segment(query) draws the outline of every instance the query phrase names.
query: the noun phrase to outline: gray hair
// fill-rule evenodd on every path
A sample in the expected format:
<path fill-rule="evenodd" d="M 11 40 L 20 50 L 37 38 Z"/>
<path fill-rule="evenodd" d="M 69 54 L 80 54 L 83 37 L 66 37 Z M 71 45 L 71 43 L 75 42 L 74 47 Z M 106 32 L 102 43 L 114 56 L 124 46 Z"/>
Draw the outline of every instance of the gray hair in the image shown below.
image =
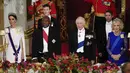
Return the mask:
<path fill-rule="evenodd" d="M 80 16 L 78 17 L 77 18 L 75 22 L 76 22 L 76 23 L 80 21 L 85 25 L 86 22 L 85 21 L 84 17 Z"/>
<path fill-rule="evenodd" d="M 113 25 L 118 22 L 120 22 L 120 26 L 119 27 L 121 31 L 123 30 L 124 26 L 124 24 L 122 20 L 118 18 L 115 18 L 113 21 L 112 25 L 112 29 L 113 31 L 114 27 Z"/>

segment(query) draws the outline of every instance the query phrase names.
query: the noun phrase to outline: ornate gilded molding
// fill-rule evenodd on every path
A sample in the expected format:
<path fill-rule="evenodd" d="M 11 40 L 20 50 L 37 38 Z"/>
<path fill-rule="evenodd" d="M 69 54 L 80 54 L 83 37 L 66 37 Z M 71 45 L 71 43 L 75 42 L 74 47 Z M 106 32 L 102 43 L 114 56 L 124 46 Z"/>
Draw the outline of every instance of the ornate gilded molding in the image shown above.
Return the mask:
<path fill-rule="evenodd" d="M 126 4 L 126 0 L 121 0 L 121 13 L 125 14 Z"/>
<path fill-rule="evenodd" d="M 4 0 L 0 0 L 0 30 L 4 29 Z M 1 40 L 0 39 L 0 41 L 1 41 Z"/>
<path fill-rule="evenodd" d="M 123 20 L 125 17 L 126 5 L 126 0 L 121 0 L 121 16 Z"/>
<path fill-rule="evenodd" d="M 58 13 L 60 24 L 60 33 L 61 41 L 67 41 L 68 39 L 67 26 L 66 12 L 66 0 L 57 0 L 56 3 L 58 8 L 56 9 L 58 9 Z"/>
<path fill-rule="evenodd" d="M 4 30 L 0 30 L 0 36 L 2 43 L 1 41 L 0 48 L 0 52 L 6 51 L 5 50 L 8 46 L 8 44 L 7 44 L 5 36 L 6 32 Z M 0 58 L 1 58 L 1 57 L 0 56 Z"/>
<path fill-rule="evenodd" d="M 25 39 L 31 38 L 32 36 L 33 30 L 34 32 L 34 27 L 33 27 L 29 29 L 28 29 L 24 32 L 25 36 Z"/>
<path fill-rule="evenodd" d="M 3 4 L 4 6 L 4 1 L 2 0 L 0 1 L 1 7 L 0 5 L 0 10 L 3 10 L 4 9 Z"/>

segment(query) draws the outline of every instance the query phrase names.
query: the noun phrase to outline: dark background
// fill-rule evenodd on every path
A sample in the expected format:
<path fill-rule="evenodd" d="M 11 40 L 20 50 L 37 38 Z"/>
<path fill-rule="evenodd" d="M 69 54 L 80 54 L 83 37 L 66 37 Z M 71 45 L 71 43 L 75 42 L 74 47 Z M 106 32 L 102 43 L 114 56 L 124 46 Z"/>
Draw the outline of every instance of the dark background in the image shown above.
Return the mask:
<path fill-rule="evenodd" d="M 91 4 L 89 4 L 85 2 L 83 1 L 85 0 L 66 0 L 67 12 L 67 17 L 68 27 L 74 26 L 73 25 L 74 23 L 76 18 L 79 16 L 84 16 L 84 12 L 85 14 L 87 12 L 88 14 L 91 10 Z M 130 32 L 130 21 L 129 23 L 130 19 L 130 7 L 129 3 L 130 5 L 130 0 L 126 0 L 126 11 L 124 19 L 124 25 L 125 23 L 124 27 L 125 25 L 124 31 L 126 32 Z M 120 14 L 121 12 L 121 0 L 115 0 L 116 2 L 116 6 L 117 14 Z"/>

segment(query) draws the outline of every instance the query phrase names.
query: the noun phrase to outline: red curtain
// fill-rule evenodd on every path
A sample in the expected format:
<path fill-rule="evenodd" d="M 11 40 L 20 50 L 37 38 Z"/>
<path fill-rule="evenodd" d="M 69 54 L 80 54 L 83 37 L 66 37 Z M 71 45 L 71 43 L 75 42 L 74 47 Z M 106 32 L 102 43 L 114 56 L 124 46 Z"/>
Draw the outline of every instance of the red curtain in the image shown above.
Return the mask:
<path fill-rule="evenodd" d="M 83 16 L 86 12 L 90 12 L 91 10 L 91 4 L 85 3 L 84 0 L 66 0 L 67 8 L 67 19 L 70 20 L 74 20 L 79 16 Z"/>
<path fill-rule="evenodd" d="M 84 0 L 66 0 L 67 10 L 67 20 L 69 21 L 73 21 L 74 20 L 79 16 L 83 16 L 84 14 L 84 13 L 88 12 L 88 14 L 91 10 L 91 4 L 85 3 Z M 126 12 L 125 19 L 124 24 L 125 22 L 125 28 L 124 29 L 127 33 L 129 31 L 130 33 L 130 21 L 129 23 L 130 17 L 130 7 L 129 3 L 130 5 L 130 0 L 126 0 Z M 121 0 L 115 0 L 116 4 L 117 15 L 118 14 L 122 13 L 121 12 Z"/>

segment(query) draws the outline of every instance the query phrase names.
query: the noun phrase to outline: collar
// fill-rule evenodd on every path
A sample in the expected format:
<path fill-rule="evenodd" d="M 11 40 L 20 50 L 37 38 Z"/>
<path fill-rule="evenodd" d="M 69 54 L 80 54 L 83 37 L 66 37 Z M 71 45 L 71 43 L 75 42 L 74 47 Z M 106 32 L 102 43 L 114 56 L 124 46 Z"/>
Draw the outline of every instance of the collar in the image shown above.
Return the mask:
<path fill-rule="evenodd" d="M 51 15 L 49 15 L 48 16 L 51 20 Z"/>
<path fill-rule="evenodd" d="M 82 28 L 80 31 L 78 28 L 78 33 L 84 32 L 85 30 L 85 28 Z"/>
<path fill-rule="evenodd" d="M 112 24 L 112 19 L 110 22 L 106 21 L 106 23 L 111 24 Z"/>
<path fill-rule="evenodd" d="M 46 27 L 47 28 L 42 27 L 42 29 L 49 29 L 50 26 Z"/>

